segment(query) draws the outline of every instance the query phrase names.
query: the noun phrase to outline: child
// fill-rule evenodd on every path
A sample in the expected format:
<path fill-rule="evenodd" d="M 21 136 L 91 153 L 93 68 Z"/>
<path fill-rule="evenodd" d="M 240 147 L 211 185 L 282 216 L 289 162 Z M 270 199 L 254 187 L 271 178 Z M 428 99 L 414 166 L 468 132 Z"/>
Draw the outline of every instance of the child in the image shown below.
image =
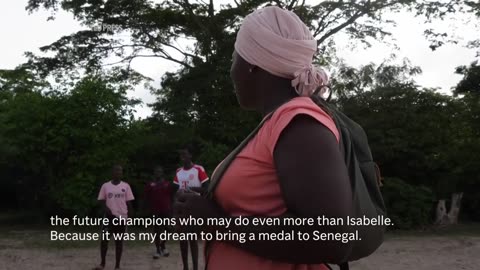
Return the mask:
<path fill-rule="evenodd" d="M 180 161 L 181 159 L 183 166 L 177 170 L 176 175 L 174 179 L 174 183 L 179 186 L 179 190 L 186 190 L 193 191 L 198 193 L 202 193 L 206 191 L 208 187 L 208 181 L 209 179 L 203 167 L 192 162 L 192 148 L 189 146 L 179 150 Z M 198 270 L 198 245 L 196 241 L 180 241 L 180 246 L 183 265 L 184 270 L 188 270 L 188 246 L 190 242 L 191 251 L 192 255 L 193 267 L 194 270 Z"/>
<path fill-rule="evenodd" d="M 171 215 L 173 196 L 176 190 L 172 184 L 165 179 L 163 168 L 160 165 L 154 168 L 154 180 L 148 183 L 145 188 L 145 197 L 150 213 L 157 218 L 169 218 Z M 154 226 L 154 232 L 156 235 L 155 241 L 156 251 L 153 256 L 154 259 L 158 259 L 162 255 L 166 257 L 170 255 L 165 246 L 165 241 L 160 241 L 159 234 L 167 230 L 167 226 Z"/>
<path fill-rule="evenodd" d="M 110 238 L 113 238 L 113 234 L 122 234 L 126 232 L 126 225 L 113 225 L 112 223 L 114 218 L 122 217 L 126 218 L 129 212 L 132 213 L 131 208 L 132 210 L 131 201 L 135 199 L 128 183 L 122 181 L 123 171 L 122 167 L 119 165 L 114 165 L 112 175 L 112 180 L 109 181 L 103 184 L 98 195 L 98 200 L 102 202 L 105 215 L 109 220 L 109 225 L 102 228 L 104 232 L 108 231 L 110 234 Z M 108 248 L 109 240 L 101 240 L 101 264 L 93 269 L 95 270 L 102 270 L 105 266 L 105 260 Z M 120 264 L 123 248 L 123 240 L 115 240 L 115 250 L 116 260 L 115 269 L 120 269 Z"/>

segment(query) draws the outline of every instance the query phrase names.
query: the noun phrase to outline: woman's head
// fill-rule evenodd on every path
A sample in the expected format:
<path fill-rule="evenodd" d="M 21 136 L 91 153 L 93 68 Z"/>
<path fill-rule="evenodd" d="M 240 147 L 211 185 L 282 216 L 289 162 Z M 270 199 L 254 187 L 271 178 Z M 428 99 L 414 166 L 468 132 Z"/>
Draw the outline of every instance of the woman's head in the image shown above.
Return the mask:
<path fill-rule="evenodd" d="M 312 61 L 317 48 L 317 43 L 306 25 L 293 12 L 272 6 L 255 11 L 246 17 L 237 35 L 231 71 L 231 75 L 240 104 L 247 109 L 255 106 L 255 99 L 262 95 L 263 89 L 258 88 L 265 86 L 259 81 L 269 76 L 289 82 L 289 87 L 294 89 L 299 96 L 310 96 L 317 87 L 328 82 L 327 76 L 324 71 L 313 66 Z"/>

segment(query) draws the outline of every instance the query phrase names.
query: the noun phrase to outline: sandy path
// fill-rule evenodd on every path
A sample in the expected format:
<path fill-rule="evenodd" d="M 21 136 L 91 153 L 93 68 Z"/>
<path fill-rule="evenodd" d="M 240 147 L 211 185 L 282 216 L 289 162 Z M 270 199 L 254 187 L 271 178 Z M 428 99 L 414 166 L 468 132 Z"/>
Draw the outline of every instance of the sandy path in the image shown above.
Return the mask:
<path fill-rule="evenodd" d="M 401 238 L 393 239 L 386 241 L 382 247 L 375 253 L 371 256 L 363 260 L 354 263 L 352 269 L 359 270 L 375 270 L 380 269 L 403 270 L 411 269 L 420 270 L 438 270 L 443 269 L 447 270 L 455 269 L 476 270 L 480 269 L 480 237 L 427 237 L 405 238 Z"/>
<path fill-rule="evenodd" d="M 387 240 L 381 248 L 373 255 L 352 265 L 351 269 L 358 270 L 376 270 L 380 269 L 399 270 L 411 269 L 422 270 L 455 269 L 476 270 L 480 269 L 480 237 L 402 237 Z M 84 270 L 91 269 L 98 261 L 98 248 L 72 248 L 56 250 L 27 249 L 12 243 L 6 243 L 0 240 L 0 270 L 26 269 L 33 270 Z M 122 262 L 122 270 L 135 270 L 182 269 L 179 252 L 178 245 L 174 243 L 170 244 L 169 249 L 171 253 L 170 257 L 157 260 L 151 260 L 152 249 L 147 246 L 130 246 L 127 242 Z M 113 269 L 114 255 L 113 242 L 109 251 L 106 269 Z"/>

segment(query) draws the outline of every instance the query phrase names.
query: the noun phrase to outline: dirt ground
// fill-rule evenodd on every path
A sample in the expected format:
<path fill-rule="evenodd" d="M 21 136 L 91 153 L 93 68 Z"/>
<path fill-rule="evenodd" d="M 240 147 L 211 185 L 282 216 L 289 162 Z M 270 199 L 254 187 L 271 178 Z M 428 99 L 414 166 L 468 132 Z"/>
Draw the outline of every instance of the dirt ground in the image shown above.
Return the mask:
<path fill-rule="evenodd" d="M 411 269 L 420 270 L 456 269 L 474 270 L 480 269 L 480 237 L 468 236 L 429 237 L 400 237 L 388 239 L 376 253 L 366 259 L 353 263 L 351 269 L 358 270 L 376 270 L 380 269 L 399 270 Z M 0 270 L 27 270 L 85 270 L 90 269 L 98 263 L 98 253 L 99 249 L 95 247 L 54 249 L 26 248 L 20 242 L 6 239 L 0 239 Z M 170 257 L 156 260 L 151 259 L 152 247 L 145 245 L 132 245 L 127 242 L 125 247 L 122 262 L 122 269 L 129 270 L 172 270 L 182 269 L 179 252 L 178 244 L 169 242 Z M 113 243 L 111 243 L 107 260 L 107 269 L 113 269 L 114 257 L 114 250 Z"/>

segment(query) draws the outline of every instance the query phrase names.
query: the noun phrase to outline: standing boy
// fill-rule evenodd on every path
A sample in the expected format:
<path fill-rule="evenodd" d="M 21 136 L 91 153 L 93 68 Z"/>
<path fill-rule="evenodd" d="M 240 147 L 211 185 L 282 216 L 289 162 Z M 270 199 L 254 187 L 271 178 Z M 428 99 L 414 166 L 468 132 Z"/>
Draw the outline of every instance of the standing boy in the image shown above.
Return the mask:
<path fill-rule="evenodd" d="M 160 165 L 154 168 L 154 179 L 145 186 L 145 199 L 151 215 L 153 215 L 157 218 L 170 218 L 172 211 L 172 205 L 174 194 L 176 190 L 171 182 L 167 181 L 164 175 L 164 170 Z M 160 241 L 160 233 L 161 233 L 167 230 L 167 226 L 159 226 L 155 225 L 153 227 L 155 235 L 156 235 L 155 240 L 156 251 L 153 256 L 154 259 L 158 259 L 162 255 L 166 257 L 170 255 L 165 245 L 165 241 Z"/>
<path fill-rule="evenodd" d="M 182 149 L 180 149 L 179 154 L 183 166 L 177 170 L 174 180 L 174 183 L 179 186 L 179 190 L 188 192 L 191 191 L 199 193 L 204 193 L 208 187 L 208 181 L 209 179 L 203 167 L 192 162 L 192 146 L 187 146 Z M 180 241 L 180 247 L 184 270 L 188 270 L 188 246 L 190 243 L 191 254 L 192 252 L 193 269 L 198 270 L 198 243 L 193 239 L 192 241 Z"/>
<path fill-rule="evenodd" d="M 120 217 L 127 218 L 129 212 L 132 213 L 131 201 L 135 200 L 129 184 L 121 180 L 123 176 L 123 168 L 119 165 L 114 165 L 112 175 L 112 180 L 109 181 L 103 184 L 98 195 L 98 200 L 102 202 L 103 208 L 105 215 L 109 220 L 109 225 L 102 228 L 104 232 L 108 231 L 110 234 L 110 238 L 113 238 L 113 234 L 122 234 L 126 232 L 126 225 L 112 225 L 114 219 Z M 109 240 L 101 240 L 101 264 L 93 269 L 97 270 L 102 270 L 105 266 L 105 260 L 108 248 Z M 115 269 L 120 269 L 120 264 L 123 248 L 123 241 L 121 240 L 115 240 L 115 252 L 116 258 Z M 118 220 L 115 222 L 118 224 Z"/>

